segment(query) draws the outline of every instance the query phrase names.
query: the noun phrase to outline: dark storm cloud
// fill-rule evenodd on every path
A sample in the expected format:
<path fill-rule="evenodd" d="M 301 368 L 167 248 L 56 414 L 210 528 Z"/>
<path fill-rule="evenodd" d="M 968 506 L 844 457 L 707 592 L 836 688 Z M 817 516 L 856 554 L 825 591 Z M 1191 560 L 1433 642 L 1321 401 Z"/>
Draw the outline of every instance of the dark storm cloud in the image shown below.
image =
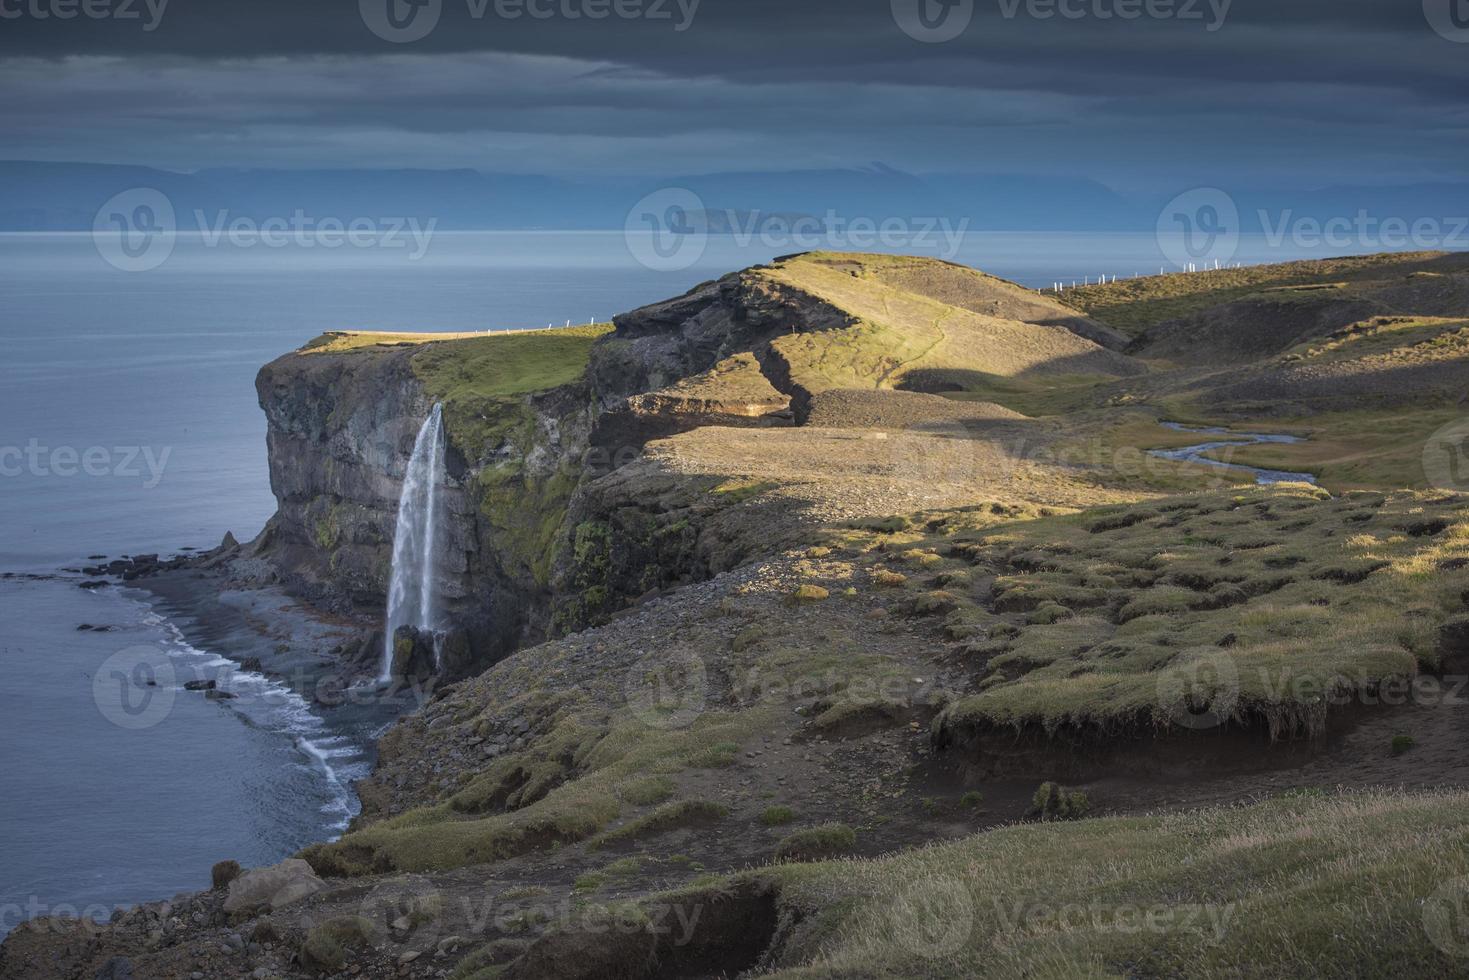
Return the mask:
<path fill-rule="evenodd" d="M 1462 176 L 1469 48 L 1435 34 L 1419 1 L 1345 0 L 1175 0 L 1172 18 L 1098 19 L 1096 10 L 1149 9 L 1168 0 L 976 0 L 972 24 L 948 43 L 921 43 L 900 30 L 889 0 L 523 0 L 556 12 L 548 19 L 498 17 L 494 0 L 480 19 L 470 15 L 476 0 L 445 0 L 436 28 L 413 43 L 393 44 L 372 33 L 357 1 L 253 0 L 0 0 L 0 74 L 7 96 L 0 113 L 8 156 L 122 161 L 167 166 L 462 166 L 529 171 L 676 172 L 854 165 L 874 158 L 917 171 L 1038 170 L 1144 185 L 1173 172 L 1271 180 L 1433 179 Z M 130 4 L 135 17 L 38 17 L 59 3 Z M 598 2 L 660 12 L 663 17 L 568 18 Z M 1058 2 L 1086 16 L 1038 18 Z"/>

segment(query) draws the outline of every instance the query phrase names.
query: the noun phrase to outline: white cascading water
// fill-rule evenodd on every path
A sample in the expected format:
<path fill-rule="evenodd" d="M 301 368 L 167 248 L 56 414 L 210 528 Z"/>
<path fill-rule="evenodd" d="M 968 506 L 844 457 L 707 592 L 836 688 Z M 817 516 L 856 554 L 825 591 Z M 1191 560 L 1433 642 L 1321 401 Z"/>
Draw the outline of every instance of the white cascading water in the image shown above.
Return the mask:
<path fill-rule="evenodd" d="M 417 435 L 409 465 L 405 475 L 394 537 L 392 568 L 388 596 L 385 646 L 380 681 L 391 681 L 395 633 L 401 626 L 408 625 L 424 630 L 437 630 L 439 625 L 436 601 L 440 490 L 444 482 L 444 431 L 441 405 L 436 404 Z"/>

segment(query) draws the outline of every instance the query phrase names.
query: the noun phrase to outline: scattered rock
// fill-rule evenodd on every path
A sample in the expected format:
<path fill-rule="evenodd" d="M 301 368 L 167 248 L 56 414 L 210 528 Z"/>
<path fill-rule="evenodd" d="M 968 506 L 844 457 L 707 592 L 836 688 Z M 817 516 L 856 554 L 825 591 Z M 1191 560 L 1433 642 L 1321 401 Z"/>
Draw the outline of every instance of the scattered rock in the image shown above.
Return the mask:
<path fill-rule="evenodd" d="M 225 860 L 215 864 L 211 871 L 212 885 L 215 890 L 225 889 L 230 883 L 239 878 L 242 872 L 241 866 L 235 860 Z"/>
<path fill-rule="evenodd" d="M 112 957 L 94 974 L 94 980 L 133 980 L 134 974 L 131 962 L 127 957 Z"/>
<path fill-rule="evenodd" d="M 820 602 L 829 598 L 830 594 L 827 589 L 813 584 L 803 584 L 796 589 L 792 596 L 792 600 L 796 603 Z"/>
<path fill-rule="evenodd" d="M 235 914 L 274 911 L 304 899 L 324 888 L 324 882 L 316 875 L 307 862 L 299 859 L 288 859 L 275 866 L 248 871 L 229 883 L 229 892 L 223 906 L 225 912 Z"/>

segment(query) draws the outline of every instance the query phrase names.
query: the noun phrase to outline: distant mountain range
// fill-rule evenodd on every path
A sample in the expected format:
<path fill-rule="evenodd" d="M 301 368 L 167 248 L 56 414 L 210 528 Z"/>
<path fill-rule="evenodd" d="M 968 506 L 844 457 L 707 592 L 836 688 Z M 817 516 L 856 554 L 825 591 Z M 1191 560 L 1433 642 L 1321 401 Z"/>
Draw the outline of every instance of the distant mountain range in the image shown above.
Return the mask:
<path fill-rule="evenodd" d="M 206 230 L 236 220 L 290 219 L 298 210 L 313 219 L 435 219 L 440 230 L 622 230 L 632 209 L 650 194 L 676 187 L 691 192 L 707 216 L 709 229 L 719 233 L 758 229 L 763 221 L 807 219 L 825 225 L 832 222 L 940 219 L 978 231 L 1153 231 L 1168 200 L 1188 187 L 1166 188 L 1155 196 L 1127 197 L 1088 179 L 1010 175 L 912 175 L 881 165 L 852 169 L 720 173 L 655 180 L 634 178 L 572 179 L 461 170 L 316 170 L 214 169 L 185 173 L 133 166 L 58 162 L 0 161 L 0 231 L 78 231 L 91 229 L 99 209 L 118 194 L 141 187 L 160 191 L 172 203 L 180 230 Z M 1230 188 L 1246 232 L 1266 231 L 1282 219 L 1352 219 L 1364 210 L 1372 219 L 1447 220 L 1469 213 L 1469 184 L 1424 184 L 1403 186 L 1326 188 L 1307 192 Z"/>

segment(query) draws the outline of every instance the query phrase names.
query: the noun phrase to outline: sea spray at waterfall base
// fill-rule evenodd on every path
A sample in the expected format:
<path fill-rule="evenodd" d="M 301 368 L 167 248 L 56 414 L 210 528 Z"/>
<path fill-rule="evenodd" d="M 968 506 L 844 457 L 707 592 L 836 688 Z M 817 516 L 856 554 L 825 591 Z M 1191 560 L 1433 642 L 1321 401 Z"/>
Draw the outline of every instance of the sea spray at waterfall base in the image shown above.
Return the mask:
<path fill-rule="evenodd" d="M 436 595 L 440 527 L 440 489 L 444 481 L 444 431 L 441 405 L 436 404 L 418 433 L 404 480 L 397 518 L 388 599 L 384 655 L 379 679 L 384 682 L 391 680 L 396 631 L 404 625 L 431 631 L 439 629 Z"/>

